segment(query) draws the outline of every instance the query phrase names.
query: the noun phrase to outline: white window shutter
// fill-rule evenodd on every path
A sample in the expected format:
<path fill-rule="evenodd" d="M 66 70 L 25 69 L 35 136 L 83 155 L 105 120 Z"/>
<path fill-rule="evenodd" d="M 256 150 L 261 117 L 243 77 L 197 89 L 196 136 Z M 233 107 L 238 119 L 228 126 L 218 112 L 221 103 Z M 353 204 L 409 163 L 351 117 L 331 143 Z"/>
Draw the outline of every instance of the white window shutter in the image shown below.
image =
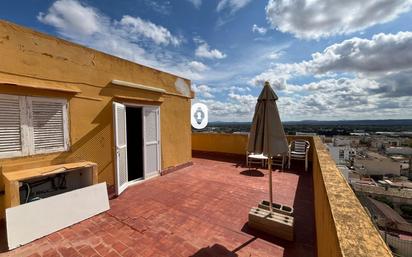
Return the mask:
<path fill-rule="evenodd" d="M 22 148 L 23 150 L 21 134 L 22 136 L 21 121 L 21 104 L 20 97 L 11 95 L 0 95 L 0 157 L 9 157 L 18 156 L 22 154 Z"/>
<path fill-rule="evenodd" d="M 63 100 L 32 97 L 28 97 L 30 119 L 30 123 L 32 138 L 32 145 L 30 154 L 46 153 L 67 150 L 68 144 L 67 101 Z"/>

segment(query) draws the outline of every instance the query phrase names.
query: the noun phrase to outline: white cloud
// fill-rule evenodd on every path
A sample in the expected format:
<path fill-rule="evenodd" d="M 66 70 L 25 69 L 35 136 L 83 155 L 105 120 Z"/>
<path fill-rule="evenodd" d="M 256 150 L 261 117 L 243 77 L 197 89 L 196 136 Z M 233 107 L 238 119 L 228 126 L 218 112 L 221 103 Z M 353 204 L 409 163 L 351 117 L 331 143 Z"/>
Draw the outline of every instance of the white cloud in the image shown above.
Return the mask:
<path fill-rule="evenodd" d="M 250 94 L 250 88 L 238 86 L 222 87 L 212 87 L 204 85 L 199 85 L 193 84 L 192 87 L 196 94 L 195 102 L 200 102 L 206 104 L 209 109 L 209 121 L 251 121 L 255 107 L 257 101 L 257 97 Z M 224 96 L 222 100 L 215 98 L 218 92 L 219 96 Z"/>
<path fill-rule="evenodd" d="M 412 32 L 399 32 L 396 34 L 384 34 L 382 33 L 374 35 L 371 40 L 367 39 L 354 38 L 346 40 L 340 43 L 329 46 L 321 53 L 316 53 L 312 55 L 312 60 L 301 64 L 307 72 L 322 74 L 332 71 L 359 72 L 366 73 L 382 73 L 398 71 L 412 68 Z"/>
<path fill-rule="evenodd" d="M 376 81 L 370 79 L 360 78 L 348 78 L 344 77 L 335 79 L 327 79 L 300 85 L 289 85 L 278 93 L 279 97 L 277 104 L 282 120 L 295 120 L 308 119 L 331 120 L 352 118 L 353 119 L 369 119 L 373 117 L 385 119 L 386 118 L 407 118 L 412 116 L 412 97 L 405 95 L 394 97 L 385 94 L 387 92 L 380 92 L 381 85 Z M 211 120 L 240 121 L 250 121 L 253 115 L 257 97 L 247 92 L 242 92 L 236 93 L 232 89 L 223 100 L 213 99 L 209 99 L 199 94 L 195 101 L 203 102 L 208 106 L 210 112 L 209 116 Z M 409 93 L 412 94 L 412 89 Z"/>
<path fill-rule="evenodd" d="M 108 34 L 113 33 L 120 36 L 132 39 L 139 39 L 142 37 L 152 40 L 154 43 L 166 45 L 171 44 L 177 46 L 183 41 L 178 37 L 173 35 L 169 30 L 164 27 L 142 19 L 138 17 L 133 17 L 125 14 L 120 21 L 115 21 L 111 22 L 109 18 L 104 15 L 99 13 L 95 8 L 82 4 L 75 0 L 56 0 L 49 9 L 47 13 L 39 13 L 38 20 L 46 24 L 56 27 L 62 35 L 72 38 L 78 37 L 79 35 L 86 36 L 91 36 L 95 34 Z"/>
<path fill-rule="evenodd" d="M 234 21 L 234 17 L 236 12 L 243 8 L 252 1 L 250 0 L 219 0 L 218 4 L 216 8 L 216 11 L 220 13 L 215 25 L 215 28 L 218 29 L 228 23 Z"/>
<path fill-rule="evenodd" d="M 253 24 L 252 28 L 252 32 L 256 32 L 262 35 L 266 34 L 267 30 L 267 29 L 263 27 L 259 27 L 258 25 L 254 24 Z"/>
<path fill-rule="evenodd" d="M 195 51 L 195 55 L 198 57 L 200 57 L 212 59 L 221 59 L 226 58 L 226 54 L 225 54 L 217 49 L 210 49 L 210 46 L 203 40 L 198 38 L 194 38 L 194 42 L 198 45 Z"/>
<path fill-rule="evenodd" d="M 208 86 L 203 84 L 201 85 L 192 84 L 192 88 L 193 90 L 196 94 L 196 98 L 214 98 L 214 95 L 211 93 L 215 92 L 215 90 Z"/>
<path fill-rule="evenodd" d="M 252 119 L 253 113 L 255 109 L 256 101 L 257 97 L 250 95 L 245 95 L 229 94 L 227 100 L 223 101 L 212 99 L 199 99 L 195 101 L 197 101 L 206 104 L 209 109 L 209 120 L 214 121 L 220 120 L 229 121 L 249 121 Z"/>
<path fill-rule="evenodd" d="M 279 100 L 277 101 L 278 107 L 282 120 L 295 120 L 308 119 L 331 120 L 352 118 L 353 119 L 369 119 L 373 117 L 385 119 L 388 118 L 407 118 L 412 116 L 412 87 L 408 92 L 394 96 L 392 91 L 382 90 L 382 83 L 371 79 L 357 77 L 353 78 L 342 77 L 338 78 L 326 79 L 314 82 L 297 85 L 289 84 L 282 90 L 278 90 Z M 209 108 L 211 120 L 240 121 L 250 121 L 253 115 L 257 97 L 253 95 L 244 87 L 231 86 L 229 91 L 207 87 L 202 89 L 202 91 L 211 92 L 219 92 L 220 95 L 227 93 L 222 100 L 215 98 L 208 98 L 202 94 L 198 94 L 195 101 L 206 103 Z"/>
<path fill-rule="evenodd" d="M 203 79 L 202 75 L 190 66 L 191 61 L 177 52 L 170 49 L 170 46 L 180 45 L 183 42 L 181 38 L 174 35 L 168 30 L 161 26 L 137 17 L 133 17 L 124 15 L 121 20 L 113 20 L 108 17 L 95 8 L 74 0 L 58 0 L 53 3 L 47 12 L 38 14 L 38 20 L 55 28 L 59 34 L 68 39 L 75 42 L 122 58 L 148 66 L 174 73 L 192 79 Z"/>
<path fill-rule="evenodd" d="M 222 11 L 226 9 L 229 9 L 231 13 L 235 13 L 236 12 L 240 9 L 246 6 L 252 0 L 220 0 L 218 4 L 216 9 L 218 12 Z"/>
<path fill-rule="evenodd" d="M 101 32 L 101 24 L 106 22 L 104 18 L 100 17 L 99 13 L 94 8 L 87 6 L 83 5 L 77 1 L 73 0 L 60 0 L 53 3 L 53 4 L 49 9 L 47 14 L 40 12 L 37 17 L 39 21 L 53 26 L 59 29 L 65 35 L 69 36 L 74 34 L 78 34 L 86 36 L 91 35 L 94 33 Z"/>
<path fill-rule="evenodd" d="M 258 97 L 248 94 L 249 95 L 245 95 L 237 94 L 232 92 L 228 94 L 229 98 L 238 101 L 245 110 L 249 112 L 254 110 L 256 104 L 257 98 Z"/>
<path fill-rule="evenodd" d="M 263 86 L 265 82 L 265 81 L 269 81 L 272 87 L 277 90 L 283 90 L 285 89 L 287 84 L 285 76 L 279 76 L 279 74 L 274 73 L 271 69 L 260 74 L 255 76 L 252 80 L 249 81 L 249 84 L 255 86 Z"/>
<path fill-rule="evenodd" d="M 201 57 L 213 59 L 215 58 L 217 59 L 221 59 L 226 57 L 226 54 L 223 53 L 217 49 L 210 49 L 210 48 L 207 43 L 202 43 L 204 44 L 199 45 L 196 50 L 195 53 L 196 56 Z"/>
<path fill-rule="evenodd" d="M 252 81 L 252 84 L 260 83 L 265 80 L 269 80 L 273 83 L 278 83 L 297 76 L 304 75 L 327 76 L 334 76 L 338 73 L 354 73 L 358 76 L 377 78 L 382 78 L 390 74 L 412 71 L 412 32 L 399 32 L 396 34 L 376 34 L 370 39 L 352 38 L 339 43 L 334 44 L 328 47 L 322 52 L 313 53 L 310 60 L 297 63 L 278 64 L 256 76 Z"/>
<path fill-rule="evenodd" d="M 275 60 L 280 58 L 284 53 L 285 52 L 279 51 L 274 51 L 276 52 L 269 53 L 268 58 L 268 59 Z"/>
<path fill-rule="evenodd" d="M 189 67 L 193 70 L 197 72 L 200 72 L 205 71 L 209 69 L 210 68 L 201 62 L 197 61 L 192 61 L 189 63 Z"/>
<path fill-rule="evenodd" d="M 161 44 L 166 45 L 171 44 L 176 46 L 181 43 L 181 39 L 177 37 L 172 35 L 170 31 L 163 27 L 155 24 L 149 21 L 146 21 L 138 17 L 133 17 L 126 15 L 122 17 L 122 18 L 118 24 L 122 27 L 120 28 L 126 32 L 126 33 L 135 34 L 138 36 L 143 36 L 150 39 L 157 44 Z"/>
<path fill-rule="evenodd" d="M 247 86 L 231 86 L 229 89 L 230 92 L 235 93 L 233 92 L 238 92 L 243 93 L 252 91 L 251 90 L 251 88 Z"/>
<path fill-rule="evenodd" d="M 316 114 L 316 119 L 341 119 L 345 117 L 364 119 L 370 119 L 370 117 L 385 118 L 400 118 L 411 117 L 412 97 L 405 95 L 395 98 L 380 92 L 381 85 L 376 81 L 363 78 L 340 78 L 338 79 L 327 79 L 301 85 L 288 85 L 284 92 L 289 96 L 283 96 L 279 98 L 279 103 L 284 112 L 282 116 L 295 119 L 313 119 L 313 115 Z"/>
<path fill-rule="evenodd" d="M 412 116 L 412 32 L 400 32 L 396 34 L 378 34 L 369 39 L 352 38 L 329 46 L 324 51 L 312 54 L 311 59 L 300 62 L 277 64 L 253 78 L 251 82 L 256 85 L 260 85 L 266 80 L 270 81 L 275 89 L 281 92 L 280 103 L 284 103 L 283 97 L 287 99 L 287 104 L 282 105 L 288 111 L 284 115 L 289 115 L 295 119 L 309 119 L 316 113 L 316 119 L 341 119 L 345 117 L 364 119 L 372 117 L 383 118 L 408 118 Z M 303 77 L 312 77 L 314 82 L 302 84 L 289 84 L 289 80 Z"/>
<path fill-rule="evenodd" d="M 161 2 L 153 0 L 144 0 L 144 3 L 154 11 L 161 14 L 166 15 L 170 15 L 172 10 L 171 2 L 169 1 L 161 1 Z"/>
<path fill-rule="evenodd" d="M 267 20 L 277 29 L 283 32 L 291 33 L 299 38 L 313 39 L 317 39 L 334 35 L 346 34 L 362 30 L 377 24 L 385 23 L 395 19 L 401 14 L 410 11 L 412 4 L 412 0 L 393 0 L 389 1 L 383 0 L 367 0 L 359 1 L 353 0 L 349 1 L 333 0 L 328 1 L 320 0 L 303 0 L 299 1 L 279 0 L 269 0 L 266 9 Z"/>
<path fill-rule="evenodd" d="M 202 1 L 203 0 L 186 0 L 192 3 L 193 4 L 195 8 L 199 9 L 201 7 Z"/>
<path fill-rule="evenodd" d="M 379 86 L 373 90 L 373 93 L 381 94 L 386 97 L 395 98 L 405 96 L 412 98 L 412 70 L 408 70 L 410 71 L 404 72 L 394 73 L 389 75 L 378 78 L 377 79 Z"/>

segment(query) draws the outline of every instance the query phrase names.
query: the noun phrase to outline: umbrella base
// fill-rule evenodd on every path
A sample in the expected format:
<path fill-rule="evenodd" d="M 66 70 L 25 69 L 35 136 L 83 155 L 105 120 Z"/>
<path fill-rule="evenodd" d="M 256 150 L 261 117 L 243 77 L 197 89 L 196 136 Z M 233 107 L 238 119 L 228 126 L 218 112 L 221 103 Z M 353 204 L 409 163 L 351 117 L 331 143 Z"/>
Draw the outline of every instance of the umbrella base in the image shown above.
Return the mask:
<path fill-rule="evenodd" d="M 263 232 L 289 241 L 293 241 L 294 237 L 294 233 L 293 229 L 294 219 L 293 217 L 275 212 L 271 213 L 267 210 L 255 207 L 254 207 L 249 211 L 248 222 L 249 226 L 255 229 Z"/>
<path fill-rule="evenodd" d="M 293 216 L 294 209 L 293 208 L 289 206 L 276 203 L 272 203 L 272 207 L 273 211 L 274 212 L 290 216 Z M 258 208 L 264 209 L 266 210 L 270 210 L 269 203 L 269 201 L 263 200 L 258 204 Z"/>

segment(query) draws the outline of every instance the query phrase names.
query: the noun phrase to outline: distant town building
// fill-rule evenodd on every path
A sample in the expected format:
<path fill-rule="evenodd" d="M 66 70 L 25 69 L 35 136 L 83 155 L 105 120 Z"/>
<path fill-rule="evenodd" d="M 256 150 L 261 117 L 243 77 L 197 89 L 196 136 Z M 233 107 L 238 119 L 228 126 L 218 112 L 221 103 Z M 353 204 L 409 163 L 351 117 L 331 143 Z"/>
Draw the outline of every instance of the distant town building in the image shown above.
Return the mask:
<path fill-rule="evenodd" d="M 295 135 L 304 136 L 316 136 L 317 134 L 318 133 L 306 132 L 296 132 Z"/>
<path fill-rule="evenodd" d="M 349 134 L 352 136 L 368 136 L 371 134 L 364 132 L 353 132 Z"/>
<path fill-rule="evenodd" d="M 356 149 L 353 148 L 347 145 L 341 146 L 335 146 L 332 144 L 326 144 L 327 147 L 332 157 L 337 165 L 342 165 L 349 164 L 352 159 L 356 156 Z"/>
<path fill-rule="evenodd" d="M 248 132 L 240 132 L 236 131 L 234 132 L 233 133 L 233 134 L 246 135 L 248 135 L 248 137 L 250 133 Z"/>
<path fill-rule="evenodd" d="M 389 175 L 400 176 L 401 170 L 402 167 L 400 163 L 389 158 L 376 152 L 368 151 L 365 157 L 357 156 L 354 160 L 354 167 L 356 171 L 362 174 L 371 176 L 376 175 Z"/>
<path fill-rule="evenodd" d="M 349 184 L 350 180 L 349 182 L 349 176 L 351 173 L 352 172 L 347 166 L 343 165 L 337 165 L 337 167 L 345 179 Z"/>
<path fill-rule="evenodd" d="M 336 136 L 332 138 L 333 146 L 346 146 L 355 147 L 359 146 L 362 139 L 360 137 L 354 136 Z"/>
<path fill-rule="evenodd" d="M 389 147 L 385 149 L 385 153 L 389 155 L 398 155 L 411 156 L 412 154 L 412 148 L 410 147 Z"/>
<path fill-rule="evenodd" d="M 379 149 L 384 149 L 390 147 L 397 147 L 401 146 L 404 139 L 400 138 L 396 138 L 384 136 L 380 136 L 376 137 L 376 136 L 371 140 L 370 145 L 371 147 Z"/>
<path fill-rule="evenodd" d="M 411 137 L 412 135 L 412 131 L 402 131 L 400 132 L 375 132 L 376 135 L 381 135 L 390 136 L 394 137 L 392 136 L 398 136 Z"/>

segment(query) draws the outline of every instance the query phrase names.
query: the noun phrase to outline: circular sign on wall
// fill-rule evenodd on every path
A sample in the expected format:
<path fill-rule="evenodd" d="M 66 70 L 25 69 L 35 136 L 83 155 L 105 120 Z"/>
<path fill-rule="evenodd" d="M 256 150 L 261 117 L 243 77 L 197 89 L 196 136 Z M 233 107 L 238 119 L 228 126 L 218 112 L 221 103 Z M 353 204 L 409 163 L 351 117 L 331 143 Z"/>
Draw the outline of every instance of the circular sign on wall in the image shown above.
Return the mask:
<path fill-rule="evenodd" d="M 191 110 L 191 124 L 193 128 L 198 129 L 202 129 L 206 127 L 208 123 L 208 109 L 206 105 L 201 103 L 196 103 L 192 105 Z"/>

